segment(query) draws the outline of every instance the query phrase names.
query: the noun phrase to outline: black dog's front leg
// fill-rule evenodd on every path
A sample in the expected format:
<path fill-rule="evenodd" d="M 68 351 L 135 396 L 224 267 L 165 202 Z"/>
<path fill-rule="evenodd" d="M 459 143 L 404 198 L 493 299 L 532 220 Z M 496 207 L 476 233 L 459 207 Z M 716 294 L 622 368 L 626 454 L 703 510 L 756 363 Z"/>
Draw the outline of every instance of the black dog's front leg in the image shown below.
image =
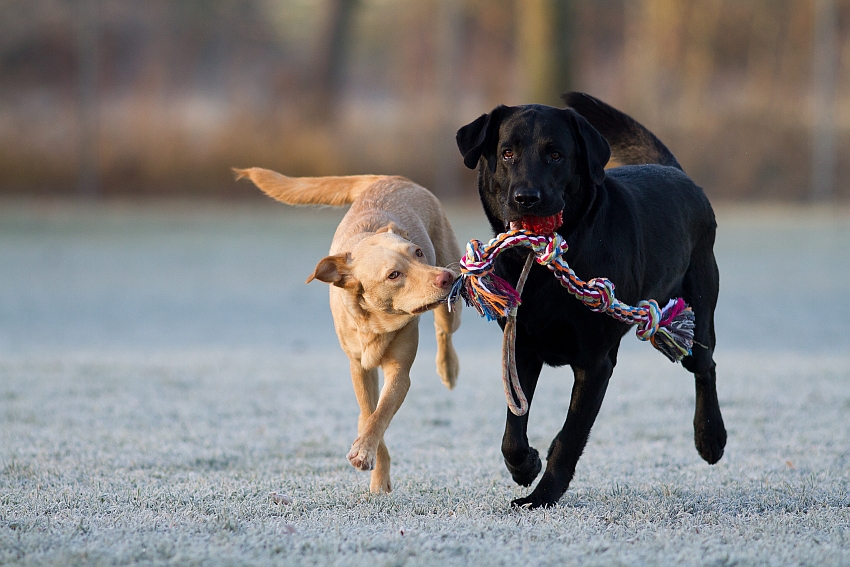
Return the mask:
<path fill-rule="evenodd" d="M 521 343 L 522 338 L 518 337 L 516 348 L 517 372 L 524 393 L 529 405 L 529 412 L 522 416 L 516 416 L 508 408 L 505 430 L 501 448 L 505 463 L 515 482 L 522 486 L 529 486 L 535 479 L 540 472 L 542 466 L 538 451 L 529 445 L 527 435 L 528 417 L 533 396 L 542 366 L 542 362 L 532 350 L 522 348 Z"/>
<path fill-rule="evenodd" d="M 575 380 L 570 405 L 564 426 L 552 443 L 549 452 L 546 470 L 532 493 L 526 497 L 514 500 L 511 505 L 518 507 L 525 506 L 532 508 L 554 505 L 566 491 L 573 477 L 578 460 L 582 453 L 587 442 L 591 428 L 599 412 L 613 369 L 613 363 L 607 357 L 594 368 L 585 369 L 573 368 Z"/>

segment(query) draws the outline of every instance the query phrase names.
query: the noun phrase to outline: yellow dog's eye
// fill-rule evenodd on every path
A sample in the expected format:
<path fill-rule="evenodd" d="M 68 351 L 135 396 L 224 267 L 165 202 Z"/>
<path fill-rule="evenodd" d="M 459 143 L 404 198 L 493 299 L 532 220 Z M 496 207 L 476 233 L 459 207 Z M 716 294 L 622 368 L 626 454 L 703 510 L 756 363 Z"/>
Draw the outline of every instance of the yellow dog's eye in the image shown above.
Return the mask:
<path fill-rule="evenodd" d="M 388 279 L 393 280 L 397 279 L 401 274 L 399 271 L 393 271 L 388 275 Z"/>
<path fill-rule="evenodd" d="M 415 252 L 415 255 L 418 257 L 424 257 L 424 254 L 421 249 L 417 249 Z"/>

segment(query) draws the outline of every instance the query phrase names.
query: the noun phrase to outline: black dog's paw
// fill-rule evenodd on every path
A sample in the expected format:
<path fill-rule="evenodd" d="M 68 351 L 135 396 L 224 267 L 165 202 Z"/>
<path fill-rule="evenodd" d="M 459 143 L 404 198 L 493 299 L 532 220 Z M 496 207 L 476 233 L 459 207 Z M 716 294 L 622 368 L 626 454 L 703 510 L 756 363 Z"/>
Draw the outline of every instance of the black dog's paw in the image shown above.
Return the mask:
<path fill-rule="evenodd" d="M 537 450 L 530 446 L 524 462 L 517 466 L 513 466 L 506 458 L 505 461 L 506 466 L 515 482 L 522 486 L 529 486 L 535 479 L 542 469 L 542 464 Z"/>
<path fill-rule="evenodd" d="M 533 493 L 525 497 L 516 499 L 511 501 L 511 507 L 516 508 L 525 508 L 530 509 L 543 508 L 547 508 L 555 505 L 557 501 L 541 498 L 537 496 Z"/>
<path fill-rule="evenodd" d="M 694 438 L 696 448 L 701 457 L 707 462 L 712 465 L 718 462 L 723 455 L 727 439 L 727 434 L 722 419 L 705 422 L 695 427 Z"/>

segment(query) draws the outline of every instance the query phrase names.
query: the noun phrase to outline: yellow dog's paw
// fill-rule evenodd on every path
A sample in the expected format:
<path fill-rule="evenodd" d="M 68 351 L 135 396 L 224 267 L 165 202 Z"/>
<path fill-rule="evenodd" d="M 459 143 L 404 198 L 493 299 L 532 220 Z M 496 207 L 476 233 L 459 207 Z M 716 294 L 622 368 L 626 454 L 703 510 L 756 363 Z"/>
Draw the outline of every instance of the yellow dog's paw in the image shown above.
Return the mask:
<path fill-rule="evenodd" d="M 376 449 L 375 444 L 366 443 L 366 441 L 362 440 L 358 437 L 354 442 L 347 456 L 352 466 L 360 470 L 365 471 L 373 470 L 376 462 Z"/>
<path fill-rule="evenodd" d="M 388 493 L 392 492 L 392 485 L 389 477 L 387 474 L 386 478 L 372 478 L 370 485 L 370 492 L 374 494 L 383 493 Z"/>

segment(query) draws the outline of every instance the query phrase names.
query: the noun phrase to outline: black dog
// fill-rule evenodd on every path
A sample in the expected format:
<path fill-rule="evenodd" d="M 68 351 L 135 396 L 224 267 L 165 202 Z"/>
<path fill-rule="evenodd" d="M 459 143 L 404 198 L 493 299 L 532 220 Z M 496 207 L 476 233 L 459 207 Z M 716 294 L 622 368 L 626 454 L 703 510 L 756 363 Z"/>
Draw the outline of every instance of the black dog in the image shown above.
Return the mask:
<path fill-rule="evenodd" d="M 588 95 L 572 93 L 563 96 L 568 109 L 536 105 L 512 107 L 500 106 L 457 131 L 457 142 L 467 168 L 478 166 L 478 188 L 484 211 L 495 233 L 504 232 L 512 222 L 528 216 L 546 217 L 563 212 L 563 224 L 558 231 L 570 246 L 564 258 L 582 280 L 604 276 L 616 284 L 617 299 L 633 306 L 641 299 L 655 299 L 662 307 L 670 298 L 683 297 L 694 310 L 696 327 L 692 354 L 681 360 L 684 367 L 695 375 L 696 393 L 694 436 L 697 452 L 711 465 L 721 459 L 727 438 L 717 398 L 714 357 L 715 337 L 713 314 L 719 289 L 719 274 L 713 252 L 716 225 L 713 210 L 702 190 L 685 174 L 669 150 L 650 132 L 626 115 Z M 516 357 L 520 382 L 530 405 L 542 365 L 571 365 L 575 379 L 566 422 L 549 447 L 546 470 L 531 495 L 513 501 L 513 506 L 552 506 L 566 492 L 602 402 L 616 361 L 620 340 L 630 327 L 604 314 L 592 312 L 563 288 L 546 268 L 534 264 L 527 280 L 517 318 Z M 508 470 L 519 485 L 530 486 L 542 468 L 538 452 L 529 445 L 526 433 L 528 414 L 518 417 L 509 412 L 501 448 Z M 496 274 L 516 285 L 527 252 L 513 249 L 496 259 Z M 604 171 L 613 149 L 614 158 L 624 166 Z"/>

